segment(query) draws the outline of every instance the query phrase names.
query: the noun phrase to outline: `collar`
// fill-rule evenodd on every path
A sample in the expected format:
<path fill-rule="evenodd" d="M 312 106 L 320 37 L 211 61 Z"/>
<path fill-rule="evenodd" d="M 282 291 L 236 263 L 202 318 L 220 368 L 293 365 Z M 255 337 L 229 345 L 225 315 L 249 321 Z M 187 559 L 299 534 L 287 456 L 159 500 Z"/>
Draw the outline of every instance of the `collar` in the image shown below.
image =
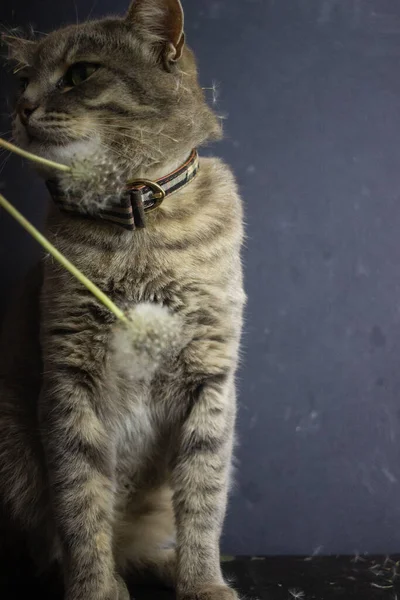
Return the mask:
<path fill-rule="evenodd" d="M 131 231 L 145 227 L 145 213 L 150 212 L 158 208 L 167 196 L 181 189 L 195 178 L 199 170 L 199 157 L 195 148 L 186 162 L 172 173 L 164 177 L 154 181 L 143 178 L 138 178 L 128 182 L 125 192 L 116 204 L 112 204 L 109 208 L 100 210 L 95 214 L 90 213 L 82 207 L 76 205 L 62 193 L 56 181 L 48 180 L 46 184 L 53 200 L 61 210 L 77 216 L 104 221 Z"/>

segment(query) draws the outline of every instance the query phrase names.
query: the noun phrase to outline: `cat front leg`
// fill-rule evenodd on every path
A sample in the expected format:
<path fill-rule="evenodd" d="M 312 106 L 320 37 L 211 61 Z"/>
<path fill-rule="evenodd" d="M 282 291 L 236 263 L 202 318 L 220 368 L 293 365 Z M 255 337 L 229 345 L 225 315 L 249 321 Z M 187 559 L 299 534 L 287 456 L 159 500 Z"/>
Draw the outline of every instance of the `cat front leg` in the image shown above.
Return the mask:
<path fill-rule="evenodd" d="M 40 423 L 47 460 L 52 508 L 62 551 L 65 588 L 65 600 L 128 600 L 129 596 L 124 583 L 116 577 L 112 548 L 112 529 L 114 494 L 114 472 L 115 454 L 111 436 L 100 415 L 98 396 L 100 392 L 99 383 L 83 365 L 57 364 L 53 363 L 46 375 L 40 403 Z"/>
<path fill-rule="evenodd" d="M 191 400 L 191 408 L 182 428 L 177 459 L 173 471 L 174 501 L 177 530 L 177 592 L 179 600 L 237 600 L 237 594 L 225 584 L 221 571 L 219 545 L 222 526 L 225 513 L 229 481 L 235 413 L 235 395 L 232 375 L 216 374 L 204 378 L 197 386 Z"/>

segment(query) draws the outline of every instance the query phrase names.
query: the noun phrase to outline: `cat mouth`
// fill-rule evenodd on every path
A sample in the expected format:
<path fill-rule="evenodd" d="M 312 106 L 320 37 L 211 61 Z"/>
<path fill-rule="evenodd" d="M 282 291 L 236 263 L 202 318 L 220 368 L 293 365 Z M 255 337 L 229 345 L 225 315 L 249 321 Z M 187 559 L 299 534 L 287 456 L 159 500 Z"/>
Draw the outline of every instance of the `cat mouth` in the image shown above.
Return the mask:
<path fill-rule="evenodd" d="M 32 119 L 28 122 L 23 124 L 20 119 L 16 119 L 14 130 L 17 138 L 25 145 L 30 147 L 37 146 L 44 148 L 58 146 L 62 146 L 70 143 L 76 141 L 76 136 L 73 136 L 71 130 L 67 127 L 54 123 L 45 123 Z"/>
<path fill-rule="evenodd" d="M 33 125 L 25 126 L 25 133 L 28 143 L 31 145 L 39 144 L 43 147 L 64 145 L 70 141 L 73 141 L 65 130 L 57 130 L 35 126 Z"/>
<path fill-rule="evenodd" d="M 13 130 L 15 139 L 20 146 L 33 153 L 44 158 L 65 164 L 70 164 L 75 161 L 80 157 L 84 158 L 98 152 L 100 141 L 95 135 L 89 140 L 84 136 L 79 137 L 71 132 L 67 127 L 44 125 L 32 122 L 23 125 L 19 120 L 15 121 Z"/>

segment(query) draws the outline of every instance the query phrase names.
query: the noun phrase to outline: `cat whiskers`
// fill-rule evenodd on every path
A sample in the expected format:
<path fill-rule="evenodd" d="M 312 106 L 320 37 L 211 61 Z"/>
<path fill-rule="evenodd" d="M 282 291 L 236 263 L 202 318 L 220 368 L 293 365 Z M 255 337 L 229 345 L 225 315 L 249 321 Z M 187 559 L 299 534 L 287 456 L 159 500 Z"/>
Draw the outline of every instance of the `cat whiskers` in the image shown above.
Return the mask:
<path fill-rule="evenodd" d="M 109 123 L 109 120 L 102 122 L 100 118 L 96 120 L 96 121 L 103 131 L 106 132 L 113 133 L 111 134 L 118 133 L 123 138 L 129 139 L 137 143 L 144 144 L 143 136 L 143 132 L 147 132 L 151 134 L 152 132 L 142 127 L 136 127 L 140 134 L 140 139 L 132 133 L 132 125 L 125 125 L 121 123 L 115 124 Z M 130 133 L 125 133 L 126 130 Z"/>
<path fill-rule="evenodd" d="M 7 135 L 12 134 L 12 130 L 7 130 L 3 132 L 0 132 L 0 136 L 1 138 L 6 139 L 5 135 L 6 136 L 9 136 Z M 8 140 L 6 141 L 12 141 L 12 135 L 11 138 Z"/>
<path fill-rule="evenodd" d="M 77 49 L 81 38 L 83 33 L 82 27 L 80 27 L 78 11 L 76 0 L 73 0 L 74 4 L 75 11 L 76 17 L 76 27 L 73 44 L 71 51 L 71 53 L 74 53 Z"/>
<path fill-rule="evenodd" d="M 90 18 L 98 2 L 98 0 L 94 0 L 91 8 L 86 18 L 85 17 L 85 21 L 88 21 Z"/>
<path fill-rule="evenodd" d="M 140 132 L 140 139 L 136 136 L 131 133 L 121 133 L 121 130 L 117 126 L 103 125 L 101 127 L 103 133 L 107 135 L 108 134 L 115 135 L 118 131 L 120 140 L 113 140 L 113 146 L 114 144 L 118 147 L 128 150 L 124 144 L 124 140 L 129 143 L 130 142 L 134 142 L 136 146 L 140 145 L 141 152 L 148 158 L 155 161 L 162 157 L 162 152 L 159 146 L 158 148 L 153 144 L 151 144 L 144 141 L 143 136 L 143 131 L 139 130 Z M 129 158 L 133 158 L 130 155 Z"/>
<path fill-rule="evenodd" d="M 99 149 L 105 150 L 105 154 L 112 153 L 119 157 L 123 163 L 123 168 L 127 168 L 131 161 L 131 157 L 129 155 L 118 150 L 109 145 L 106 144 L 98 139 L 97 132 L 92 130 L 91 132 L 85 131 L 79 132 L 79 128 L 75 128 L 75 133 L 77 133 L 78 139 L 81 141 L 95 142 Z"/>
<path fill-rule="evenodd" d="M 172 141 L 175 143 L 180 143 L 181 140 L 175 138 L 163 132 L 164 125 L 163 127 L 162 125 L 158 131 L 153 131 L 147 128 L 141 126 L 136 128 L 140 134 L 140 144 L 146 148 L 154 150 L 154 145 L 149 145 L 144 142 L 144 134 L 146 134 L 153 139 L 159 137 L 163 137 Z M 125 128 L 125 126 L 117 125 L 113 125 L 107 124 L 102 126 L 103 129 L 113 133 L 116 131 L 123 131 Z M 127 139 L 131 140 L 135 142 L 139 142 L 138 138 L 130 133 L 121 133 L 121 137 Z M 163 153 L 160 147 L 158 149 L 159 154 L 162 155 Z M 126 129 L 129 129 L 131 132 L 131 127 L 126 126 Z M 160 139 L 159 141 L 159 145 L 160 146 Z"/>
<path fill-rule="evenodd" d="M 0 151 L 0 157 L 2 157 L 2 161 L 0 167 L 0 175 L 1 175 L 9 159 L 12 154 L 9 150 L 3 149 L 1 150 Z M 9 130 L 4 132 L 0 132 L 0 137 L 4 139 L 7 139 L 5 140 L 13 143 L 14 139 L 12 135 L 8 140 L 6 136 L 10 134 L 12 134 L 12 130 Z M 2 156 L 5 155 L 4 157 Z"/>
<path fill-rule="evenodd" d="M 85 126 L 79 124 L 75 124 L 74 131 L 78 139 L 83 141 L 94 142 L 98 145 L 100 150 L 104 150 L 106 154 L 111 154 L 115 156 L 119 165 L 120 171 L 130 171 L 140 166 L 146 168 L 148 168 L 159 161 L 163 158 L 163 152 L 161 148 L 161 136 L 179 144 L 179 140 L 172 137 L 162 131 L 162 125 L 156 132 L 144 127 L 138 127 L 132 132 L 132 126 L 121 122 L 116 124 L 110 123 L 108 119 L 96 119 L 97 130 L 94 126 L 89 132 Z M 130 151 L 132 146 L 140 149 L 140 160 L 134 157 L 139 153 Z M 99 139 L 99 131 L 102 138 L 111 138 L 112 142 L 106 143 Z M 153 143 L 145 142 L 146 138 L 158 143 Z M 135 136 L 136 131 L 139 135 Z"/>
<path fill-rule="evenodd" d="M 10 157 L 12 154 L 10 151 L 6 157 L 2 160 L 0 167 L 0 175 L 2 174 Z"/>

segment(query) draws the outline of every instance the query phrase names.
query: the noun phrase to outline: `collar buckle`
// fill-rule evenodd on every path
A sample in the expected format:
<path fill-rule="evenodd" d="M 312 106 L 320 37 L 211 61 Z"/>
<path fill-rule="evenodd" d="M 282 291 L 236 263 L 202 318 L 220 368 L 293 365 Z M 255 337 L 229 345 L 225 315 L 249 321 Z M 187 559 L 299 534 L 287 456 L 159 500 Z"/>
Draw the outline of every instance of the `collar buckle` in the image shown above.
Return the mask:
<path fill-rule="evenodd" d="M 146 208 L 146 212 L 150 212 L 157 209 L 162 203 L 166 196 L 165 190 L 156 182 L 143 178 L 137 178 L 129 181 L 127 185 L 128 187 L 128 191 L 134 191 L 131 189 L 137 186 L 141 187 L 145 186 L 149 187 L 152 191 L 154 195 L 150 198 L 154 202 L 152 206 Z"/>

